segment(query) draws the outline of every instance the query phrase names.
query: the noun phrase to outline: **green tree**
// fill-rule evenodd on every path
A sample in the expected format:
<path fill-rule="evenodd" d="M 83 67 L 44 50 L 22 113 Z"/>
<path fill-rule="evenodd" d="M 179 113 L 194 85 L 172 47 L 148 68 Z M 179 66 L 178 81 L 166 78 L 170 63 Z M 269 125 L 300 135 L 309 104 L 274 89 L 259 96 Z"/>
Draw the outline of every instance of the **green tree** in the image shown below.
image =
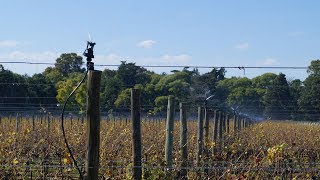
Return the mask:
<path fill-rule="evenodd" d="M 194 71 L 192 78 L 191 87 L 191 93 L 190 97 L 194 103 L 195 102 L 198 105 L 202 105 L 205 98 L 216 93 L 216 88 L 219 81 L 223 80 L 225 75 L 225 71 L 224 68 L 219 69 L 213 68 L 211 71 L 200 75 L 198 71 Z M 212 104 L 213 100 L 211 100 L 207 103 Z"/>
<path fill-rule="evenodd" d="M 85 68 L 81 68 L 83 64 L 83 61 L 81 56 L 79 56 L 75 53 L 62 53 L 59 58 L 56 59 L 55 67 L 57 71 L 65 77 L 67 77 L 70 73 L 75 72 L 79 72 L 81 73 L 85 71 Z"/>
<path fill-rule="evenodd" d="M 164 96 L 172 95 L 178 99 L 179 101 L 183 101 L 187 99 L 189 97 L 190 93 L 190 89 L 191 77 L 189 73 L 185 72 L 175 72 L 177 73 L 162 76 L 161 78 L 155 86 L 155 89 L 154 89 L 159 95 Z"/>
<path fill-rule="evenodd" d="M 291 119 L 296 120 L 301 120 L 302 118 L 301 112 L 300 111 L 298 102 L 302 92 L 303 88 L 303 84 L 301 80 L 297 79 L 294 80 L 290 82 L 289 83 L 289 88 L 292 99 L 292 110 Z"/>
<path fill-rule="evenodd" d="M 280 73 L 273 81 L 273 82 L 267 89 L 264 97 L 265 109 L 265 115 L 270 118 L 273 119 L 281 120 L 286 119 L 290 119 L 290 116 L 292 112 L 291 106 L 292 108 L 292 98 L 290 94 L 290 91 L 288 83 L 284 74 Z"/>
<path fill-rule="evenodd" d="M 59 81 L 56 86 L 57 91 L 57 95 L 56 98 L 58 102 L 62 105 L 63 105 L 69 95 L 78 84 L 80 82 L 84 75 L 83 73 L 79 73 L 75 72 L 76 73 L 72 73 L 68 76 L 70 77 L 64 81 Z M 74 111 L 78 111 L 81 113 L 83 113 L 85 109 L 86 105 L 86 83 L 83 83 L 77 90 L 73 96 L 70 99 L 67 105 L 67 109 Z"/>
<path fill-rule="evenodd" d="M 65 79 L 67 77 L 63 77 L 63 76 L 56 68 L 52 67 L 48 67 L 48 69 L 47 67 L 43 73 L 42 73 L 46 78 L 47 79 L 52 83 L 55 84 L 60 81 Z"/>
<path fill-rule="evenodd" d="M 271 84 L 272 86 L 272 84 L 274 80 L 277 76 L 276 74 L 272 73 L 267 73 L 263 74 L 259 76 L 255 77 L 252 79 L 252 83 L 254 87 L 262 89 L 267 89 Z"/>
<path fill-rule="evenodd" d="M 56 106 L 57 102 L 56 99 L 51 98 L 51 97 L 55 97 L 57 94 L 55 87 L 55 84 L 54 84 L 42 74 L 35 74 L 31 77 L 27 78 L 28 88 L 28 92 L 29 96 L 34 97 L 50 97 L 48 98 L 36 98 L 30 99 L 30 102 L 33 104 L 37 104 L 42 107 L 49 107 Z"/>
<path fill-rule="evenodd" d="M 4 111 L 9 113 L 10 111 L 15 112 L 18 110 L 20 111 L 22 107 L 28 106 L 32 97 L 29 97 L 27 89 L 26 76 L 24 76 L 11 72 L 13 71 L 7 70 L 1 65 L 0 68 L 0 90 L 1 94 L 0 101 L 0 107 L 2 107 L 0 111 Z"/>
<path fill-rule="evenodd" d="M 320 107 L 320 90 L 319 92 L 320 84 L 320 68 L 319 70 L 320 64 L 320 60 L 313 60 L 308 68 L 307 72 L 309 73 L 309 76 L 304 80 L 303 85 L 304 85 L 301 89 L 301 95 L 298 100 L 298 104 L 299 106 L 300 112 L 304 114 L 304 119 L 306 120 L 315 121 L 319 121 L 320 119 L 319 115 Z"/>
<path fill-rule="evenodd" d="M 126 61 L 122 61 L 120 66 L 118 68 L 116 76 L 124 85 L 128 87 L 129 86 L 133 87 L 136 84 L 143 84 L 143 85 L 147 84 L 150 80 L 150 76 L 146 69 L 139 66 L 136 66 L 135 63 L 126 63 Z"/>

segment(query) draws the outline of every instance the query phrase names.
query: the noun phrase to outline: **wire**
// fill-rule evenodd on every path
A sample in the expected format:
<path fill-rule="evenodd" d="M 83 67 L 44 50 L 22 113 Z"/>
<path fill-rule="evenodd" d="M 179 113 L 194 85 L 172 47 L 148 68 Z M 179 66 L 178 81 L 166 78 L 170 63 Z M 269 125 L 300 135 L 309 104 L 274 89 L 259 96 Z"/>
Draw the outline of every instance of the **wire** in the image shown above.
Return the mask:
<path fill-rule="evenodd" d="M 64 139 L 66 146 L 73 161 L 79 173 L 80 177 L 80 179 L 83 179 L 83 176 L 81 171 L 77 164 L 77 162 L 74 157 L 70 147 L 66 138 L 66 136 L 64 126 L 64 114 L 66 106 L 66 105 L 68 102 L 70 98 L 80 86 L 84 81 L 87 76 L 88 71 L 88 69 L 85 73 L 84 77 L 82 79 L 72 92 L 70 93 L 65 102 L 63 106 L 62 112 L 61 115 L 61 126 Z"/>
<path fill-rule="evenodd" d="M 142 67 L 146 67 L 153 68 L 153 67 L 162 68 L 205 68 L 209 69 L 214 68 L 219 69 L 217 68 L 232 69 L 238 69 L 242 70 L 245 69 L 308 69 L 308 67 L 304 66 L 205 66 L 187 65 L 136 65 Z M 0 63 L 5 64 L 25 64 L 48 65 L 55 65 L 60 63 L 41 62 L 37 62 L 19 61 L 0 61 Z M 95 64 L 95 66 L 110 67 L 118 67 L 121 65 L 117 64 Z"/>

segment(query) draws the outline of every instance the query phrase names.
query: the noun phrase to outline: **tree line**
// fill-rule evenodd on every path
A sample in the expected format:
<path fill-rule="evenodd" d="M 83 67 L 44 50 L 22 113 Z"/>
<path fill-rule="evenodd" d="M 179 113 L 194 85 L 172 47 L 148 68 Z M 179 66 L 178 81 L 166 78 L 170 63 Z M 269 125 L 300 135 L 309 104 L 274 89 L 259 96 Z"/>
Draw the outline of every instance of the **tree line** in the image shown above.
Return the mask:
<path fill-rule="evenodd" d="M 303 120 L 316 121 L 320 120 L 319 112 L 320 108 L 320 69 L 319 71 L 320 60 L 313 60 L 308 67 L 308 77 L 303 81 L 296 79 L 288 80 L 283 73 L 276 74 L 272 73 L 266 73 L 251 79 L 244 77 L 237 77 L 225 78 L 226 70 L 223 68 L 218 69 L 214 68 L 209 72 L 201 74 L 197 69 L 191 69 L 187 67 L 179 70 L 172 70 L 171 73 L 156 73 L 131 63 L 122 60 L 117 70 L 104 69 L 102 73 L 101 88 L 101 106 L 103 110 L 112 113 L 126 108 L 128 109 L 130 105 L 130 89 L 134 87 L 140 89 L 142 105 L 150 115 L 154 115 L 166 109 L 167 101 L 169 95 L 173 95 L 177 100 L 177 102 L 188 102 L 188 104 L 195 108 L 200 105 L 205 105 L 214 109 L 228 111 L 231 113 L 240 113 L 258 118 L 265 118 L 279 120 L 289 119 L 294 120 Z M 83 59 L 75 53 L 65 53 L 56 59 L 56 64 L 52 67 L 48 67 L 41 73 L 30 76 L 18 74 L 6 69 L 3 65 L 0 65 L 0 109 L 1 113 L 7 113 L 19 111 L 30 112 L 34 111 L 57 112 L 72 90 L 83 77 L 85 71 Z M 84 114 L 86 103 L 86 83 L 83 83 L 68 104 L 67 109 L 80 114 Z"/>

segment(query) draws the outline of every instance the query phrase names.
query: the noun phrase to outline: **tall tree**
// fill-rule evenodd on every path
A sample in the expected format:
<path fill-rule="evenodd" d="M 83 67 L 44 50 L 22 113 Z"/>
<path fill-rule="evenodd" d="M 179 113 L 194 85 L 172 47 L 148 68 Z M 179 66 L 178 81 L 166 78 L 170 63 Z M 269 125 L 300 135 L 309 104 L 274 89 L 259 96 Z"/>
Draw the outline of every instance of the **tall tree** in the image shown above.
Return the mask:
<path fill-rule="evenodd" d="M 66 77 L 67 76 L 71 73 L 74 72 L 81 72 L 81 73 L 85 71 L 85 68 L 81 68 L 83 64 L 83 61 L 81 56 L 79 56 L 75 53 L 62 53 L 59 58 L 56 59 L 55 67 L 59 73 Z"/>
<path fill-rule="evenodd" d="M 30 99 L 30 102 L 34 104 L 37 104 L 37 106 L 46 107 L 52 107 L 56 106 L 57 100 L 51 97 L 55 97 L 57 94 L 55 87 L 55 84 L 54 84 L 42 74 L 35 74 L 31 77 L 27 78 L 28 88 L 28 92 L 29 96 L 34 97 L 38 97 L 40 98 L 36 98 Z M 41 98 L 43 97 L 49 97 L 47 98 Z"/>
<path fill-rule="evenodd" d="M 126 63 L 126 61 L 122 61 L 120 66 L 118 68 L 116 76 L 122 83 L 123 81 L 124 86 L 130 86 L 132 87 L 137 84 L 142 84 L 144 85 L 150 81 L 150 76 L 145 68 L 138 66 L 135 65 L 135 63 Z"/>
<path fill-rule="evenodd" d="M 265 109 L 265 115 L 270 118 L 272 119 L 281 120 L 286 119 L 290 119 L 290 117 L 292 109 L 291 110 L 292 103 L 292 99 L 290 95 L 290 92 L 288 83 L 284 74 L 280 73 L 274 80 L 272 84 L 267 88 L 266 93 L 264 97 Z"/>
<path fill-rule="evenodd" d="M 2 111 L 11 112 L 9 111 L 15 112 L 20 111 L 22 107 L 28 106 L 29 100 L 33 97 L 29 97 L 27 89 L 26 77 L 12 72 L 13 71 L 7 70 L 1 65 L 0 68 L 0 90 L 1 94 L 0 101 L 0 111 Z"/>
<path fill-rule="evenodd" d="M 289 86 L 290 92 L 292 99 L 292 110 L 291 119 L 296 120 L 300 120 L 302 119 L 301 112 L 299 108 L 299 106 L 298 102 L 302 92 L 303 88 L 303 84 L 301 80 L 297 79 L 293 80 L 294 81 L 289 82 Z"/>
<path fill-rule="evenodd" d="M 319 110 L 320 112 L 320 90 L 319 92 L 320 84 L 320 60 L 313 60 L 308 68 L 307 73 L 308 71 L 309 75 L 305 80 L 303 83 L 304 87 L 302 89 L 301 95 L 298 101 L 299 106 L 300 110 L 304 115 L 305 120 L 315 121 L 319 121 L 320 119 Z"/>

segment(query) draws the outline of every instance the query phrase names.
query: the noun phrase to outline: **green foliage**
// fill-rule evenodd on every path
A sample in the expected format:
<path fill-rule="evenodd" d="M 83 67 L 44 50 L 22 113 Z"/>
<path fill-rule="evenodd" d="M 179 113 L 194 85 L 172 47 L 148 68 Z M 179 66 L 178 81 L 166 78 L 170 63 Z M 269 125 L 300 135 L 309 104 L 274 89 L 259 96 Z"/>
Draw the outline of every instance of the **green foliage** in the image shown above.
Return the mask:
<path fill-rule="evenodd" d="M 75 53 L 64 53 L 60 55 L 60 57 L 56 59 L 55 68 L 60 74 L 65 77 L 69 75 L 70 73 L 75 72 L 79 72 L 81 73 L 85 71 L 85 69 L 80 67 L 83 65 L 83 61 L 81 56 L 79 56 Z"/>
<path fill-rule="evenodd" d="M 123 90 L 118 96 L 114 103 L 117 107 L 123 106 L 126 107 L 130 106 L 130 104 L 131 90 L 132 89 L 128 88 L 124 90 Z"/>
<path fill-rule="evenodd" d="M 272 84 L 274 80 L 277 76 L 276 74 L 272 73 L 267 73 L 263 74 L 252 79 L 252 83 L 254 87 L 264 89 L 268 88 Z"/>
<path fill-rule="evenodd" d="M 56 86 L 57 92 L 57 97 L 56 95 L 57 101 L 61 104 L 63 104 L 66 100 L 69 95 L 78 84 L 80 82 L 84 75 L 83 73 L 73 73 L 69 75 L 69 78 L 64 81 L 59 81 Z M 75 95 L 71 97 L 68 104 L 67 103 L 67 108 L 70 110 L 78 110 L 81 112 L 79 113 L 84 112 L 86 104 L 86 83 L 83 83 L 78 89 L 75 93 Z"/>
<path fill-rule="evenodd" d="M 36 97 L 55 97 L 57 94 L 55 89 L 55 85 L 51 83 L 51 82 L 45 75 L 41 74 L 35 74 L 31 77 L 27 78 L 27 82 L 33 85 L 28 86 L 28 90 L 29 96 Z M 46 106 L 46 104 L 55 104 L 57 103 L 56 99 L 48 98 L 34 98 L 29 101 L 33 103 L 31 104 L 38 104 L 41 106 Z"/>
<path fill-rule="evenodd" d="M 145 84 L 149 82 L 150 80 L 150 76 L 147 72 L 147 70 L 139 66 L 136 66 L 135 63 L 126 63 L 126 61 L 122 61 L 121 65 L 118 68 L 116 76 L 125 86 L 133 86 L 136 84 Z"/>
<path fill-rule="evenodd" d="M 117 70 L 112 70 L 106 69 L 102 72 L 101 87 L 101 105 L 104 111 L 108 111 L 112 112 L 121 111 L 118 107 L 125 105 L 127 108 L 130 104 L 130 89 L 134 87 L 140 89 L 141 95 L 141 104 L 145 106 L 155 107 L 154 112 L 166 110 L 168 96 L 172 95 L 176 98 L 177 102 L 189 102 L 196 106 L 203 105 L 206 98 L 213 95 L 206 105 L 219 109 L 230 110 L 231 107 L 237 108 L 237 111 L 253 115 L 264 115 L 273 119 L 291 119 L 320 120 L 318 113 L 320 110 L 320 67 L 320 60 L 313 60 L 308 69 L 309 76 L 302 82 L 298 79 L 288 82 L 284 74 L 266 73 L 251 79 L 237 77 L 225 78 L 225 69 L 213 69 L 209 72 L 202 74 L 197 69 L 189 70 L 188 66 L 180 70 L 174 70 L 169 74 L 163 73 L 157 74 L 137 65 L 123 61 Z M 35 104 L 35 108 L 44 107 L 47 105 L 55 106 L 56 102 L 62 104 L 73 89 L 81 79 L 84 71 L 82 57 L 74 53 L 63 53 L 56 61 L 55 66 L 46 68 L 44 72 L 40 74 L 36 74 L 30 77 L 16 74 L 6 69 L 0 64 L 0 91 L 3 97 L 32 97 L 30 98 L 0 98 L 0 105 L 4 109 L 11 106 L 22 107 L 31 104 Z M 78 90 L 67 108 L 82 112 L 85 110 L 86 98 L 86 87 L 84 83 Z M 40 98 L 43 97 L 56 97 L 56 99 L 48 98 Z M 6 105 L 9 103 L 13 105 Z"/>
<path fill-rule="evenodd" d="M 287 115 L 290 115 L 292 110 L 292 100 L 290 92 L 288 83 L 284 74 L 280 73 L 273 81 L 273 83 L 267 89 L 264 97 L 265 109 L 265 115 L 273 119 L 281 120 L 291 118 Z"/>

